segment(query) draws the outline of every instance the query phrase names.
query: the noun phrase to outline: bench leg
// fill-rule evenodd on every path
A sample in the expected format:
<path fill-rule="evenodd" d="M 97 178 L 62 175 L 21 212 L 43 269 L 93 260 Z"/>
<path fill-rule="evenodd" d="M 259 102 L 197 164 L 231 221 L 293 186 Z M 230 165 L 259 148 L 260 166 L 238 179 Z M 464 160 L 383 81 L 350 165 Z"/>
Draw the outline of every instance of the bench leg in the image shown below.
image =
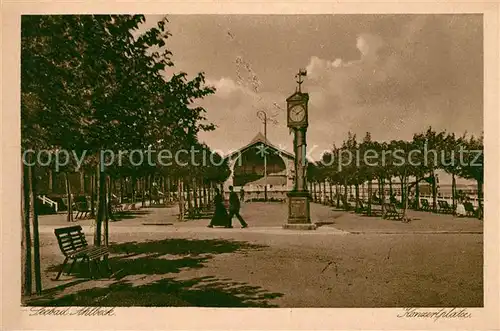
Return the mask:
<path fill-rule="evenodd" d="M 77 261 L 77 258 L 75 258 L 70 266 L 70 268 L 66 274 L 66 275 L 70 275 L 71 272 L 73 268 Z"/>
<path fill-rule="evenodd" d="M 90 279 L 94 279 L 93 278 L 92 270 L 90 260 L 87 256 L 85 259 L 87 263 L 88 278 L 89 277 Z"/>
<path fill-rule="evenodd" d="M 100 260 L 100 258 L 96 258 L 98 259 L 94 259 L 94 261 L 93 261 L 95 265 L 97 272 L 98 275 L 101 276 L 102 276 L 99 266 Z"/>
<path fill-rule="evenodd" d="M 106 263 L 106 267 L 109 273 L 112 274 L 112 269 L 109 262 L 109 256 L 107 255 L 106 254 L 103 258 L 103 259 L 105 262 Z"/>
<path fill-rule="evenodd" d="M 61 268 L 56 277 L 55 280 L 58 280 L 60 277 L 66 264 L 68 260 L 68 258 L 66 257 Z"/>

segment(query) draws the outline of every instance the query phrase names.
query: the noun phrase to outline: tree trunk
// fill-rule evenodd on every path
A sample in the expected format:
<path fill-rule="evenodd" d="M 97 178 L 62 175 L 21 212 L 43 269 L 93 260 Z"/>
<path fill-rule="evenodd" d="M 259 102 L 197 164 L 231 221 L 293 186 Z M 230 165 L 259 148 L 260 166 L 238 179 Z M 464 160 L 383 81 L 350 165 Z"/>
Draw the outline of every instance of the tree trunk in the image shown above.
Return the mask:
<path fill-rule="evenodd" d="M 399 179 L 400 177 L 401 194 L 401 203 L 403 206 L 405 199 L 405 195 L 408 195 L 407 189 L 405 192 L 405 185 L 404 181 L 406 176 L 401 177 L 400 175 Z"/>
<path fill-rule="evenodd" d="M 392 177 L 389 177 L 389 194 L 391 198 L 393 195 L 392 179 Z"/>
<path fill-rule="evenodd" d="M 91 209 L 91 213 L 90 213 L 92 218 L 95 218 L 95 200 L 96 194 L 95 196 L 96 188 L 96 178 L 95 174 L 92 174 L 91 177 L 91 186 L 90 199 Z"/>
<path fill-rule="evenodd" d="M 437 194 L 436 183 L 436 179 L 434 171 L 431 172 L 432 184 L 432 188 L 433 206 L 433 212 L 436 213 L 437 211 Z"/>
<path fill-rule="evenodd" d="M 73 205 L 71 189 L 68 173 L 64 171 L 64 175 L 66 190 L 68 204 L 67 209 L 67 222 L 73 222 Z"/>
<path fill-rule="evenodd" d="M 483 196 L 483 185 L 482 181 L 477 180 L 477 192 L 478 206 L 477 215 L 478 219 L 483 219 L 483 206 L 481 200 Z"/>
<path fill-rule="evenodd" d="M 164 199 L 166 199 L 167 200 L 163 202 L 166 203 L 167 201 L 170 202 L 171 195 L 170 194 L 171 187 L 170 186 L 170 178 L 165 177 L 163 178 L 164 186 Z"/>
<path fill-rule="evenodd" d="M 51 168 L 49 168 L 48 171 L 48 193 L 53 193 L 53 182 L 54 184 L 53 176 L 53 172 Z"/>
<path fill-rule="evenodd" d="M 166 183 L 167 197 L 169 202 L 173 201 L 172 200 L 172 192 L 171 194 L 172 186 L 172 181 L 170 177 L 167 177 L 166 179 Z"/>
<path fill-rule="evenodd" d="M 345 203 L 344 208 L 347 209 L 349 204 L 348 203 L 348 186 L 346 182 L 344 188 L 345 188 L 344 193 L 344 201 Z"/>
<path fill-rule="evenodd" d="M 378 190 L 378 199 L 380 200 L 380 204 L 382 204 L 382 182 L 380 178 L 377 178 Z"/>
<path fill-rule="evenodd" d="M 109 219 L 112 218 L 111 201 L 112 197 L 111 182 L 111 177 L 108 175 L 107 177 L 104 173 L 105 179 L 105 192 L 103 193 L 105 205 L 105 210 L 106 210 L 104 218 L 104 245 L 108 247 L 109 241 Z"/>
<path fill-rule="evenodd" d="M 177 190 L 178 192 L 179 216 L 179 221 L 183 221 L 184 219 L 184 212 L 185 214 L 184 205 L 184 198 L 183 185 L 183 181 L 180 177 L 178 180 Z"/>
<path fill-rule="evenodd" d="M 42 289 L 41 277 L 40 254 L 39 231 L 38 221 L 37 194 L 37 181 L 35 167 L 29 167 L 30 171 L 30 212 L 32 221 L 33 235 L 33 245 L 34 261 L 35 283 L 36 293 L 41 295 Z"/>
<path fill-rule="evenodd" d="M 338 183 L 336 186 L 336 208 L 340 208 L 340 194 L 341 194 L 340 190 L 340 186 Z"/>
<path fill-rule="evenodd" d="M 208 188 L 208 203 L 211 204 L 212 202 L 212 188 L 213 190 L 212 186 L 213 184 L 214 183 L 210 182 Z"/>
<path fill-rule="evenodd" d="M 185 184 L 186 190 L 186 197 L 188 205 L 188 211 L 192 209 L 191 191 L 191 187 L 189 182 L 188 180 Z"/>
<path fill-rule="evenodd" d="M 367 212 L 370 217 L 372 213 L 372 194 L 373 196 L 372 189 L 372 179 L 369 179 L 368 184 L 368 212 Z"/>
<path fill-rule="evenodd" d="M 207 187 L 206 182 L 203 182 L 203 200 L 205 208 L 209 207 L 208 206 L 207 189 Z"/>
<path fill-rule="evenodd" d="M 381 189 L 380 194 L 381 205 L 382 213 L 386 212 L 385 211 L 385 181 L 383 177 L 380 181 L 380 185 Z"/>
<path fill-rule="evenodd" d="M 80 194 L 82 194 L 82 196 L 85 192 L 85 174 L 83 170 L 81 168 L 80 170 Z"/>
<path fill-rule="evenodd" d="M 355 184 L 355 200 L 356 198 L 355 205 L 355 210 L 358 211 L 359 209 L 359 185 L 357 184 Z"/>
<path fill-rule="evenodd" d="M 120 177 L 120 203 L 123 203 L 124 189 L 123 181 L 123 177 Z"/>
<path fill-rule="evenodd" d="M 152 204 L 152 181 L 154 184 L 154 179 L 152 180 L 153 175 L 151 173 L 148 177 L 148 184 L 149 200 L 149 206 L 153 205 Z"/>
<path fill-rule="evenodd" d="M 22 214 L 23 222 L 23 240 L 22 242 L 24 250 L 24 272 L 23 293 L 27 296 L 31 295 L 32 287 L 32 246 L 30 222 L 30 185 L 29 170 L 28 166 L 22 165 L 23 191 L 23 197 L 22 201 L 23 215 Z M 31 165 L 31 154 L 28 154 L 28 161 Z"/>
<path fill-rule="evenodd" d="M 405 169 L 405 173 L 402 179 L 401 178 L 402 186 L 401 190 L 402 189 L 401 193 L 402 201 L 401 199 L 403 210 L 402 215 L 402 219 L 405 219 L 408 207 L 408 199 L 409 195 L 408 188 L 408 178 L 406 175 L 406 171 Z"/>
<path fill-rule="evenodd" d="M 102 224 L 105 217 L 105 202 L 103 198 L 105 197 L 105 177 L 103 173 L 101 173 L 100 166 L 100 162 L 99 160 L 96 168 L 97 190 L 97 211 L 95 221 L 94 241 L 94 245 L 99 246 L 101 245 L 102 237 Z"/>
<path fill-rule="evenodd" d="M 321 203 L 324 204 L 325 204 L 326 198 L 326 180 L 323 180 L 323 184 L 322 199 Z"/>
<path fill-rule="evenodd" d="M 135 203 L 136 201 L 136 187 L 137 181 L 135 176 L 132 176 L 132 181 L 131 185 L 132 185 L 131 189 L 132 197 L 131 203 Z"/>
<path fill-rule="evenodd" d="M 333 193 L 332 184 L 330 180 L 329 182 L 329 198 L 328 205 L 331 206 L 333 201 Z"/>
<path fill-rule="evenodd" d="M 416 210 L 420 210 L 420 193 L 419 182 L 420 182 L 417 178 L 416 183 L 415 191 L 416 203 Z"/>
<path fill-rule="evenodd" d="M 110 177 L 112 176 L 107 176 L 107 183 L 108 181 L 107 188 L 107 215 L 106 219 L 109 219 L 114 220 L 113 210 L 112 209 L 112 205 L 111 201 L 113 200 L 113 192 L 112 188 L 113 188 L 115 181 Z"/>
<path fill-rule="evenodd" d="M 203 208 L 203 182 L 202 180 L 198 180 L 197 182 L 198 194 L 198 204 L 199 208 Z"/>
<path fill-rule="evenodd" d="M 198 205 L 198 200 L 197 187 L 196 178 L 193 178 L 192 181 L 192 188 L 193 205 L 196 210 L 199 206 Z"/>
<path fill-rule="evenodd" d="M 146 192 L 147 176 L 145 176 L 140 180 L 142 196 L 141 199 L 141 206 L 144 207 L 145 207 L 146 198 L 145 197 Z"/>
<path fill-rule="evenodd" d="M 452 201 L 453 215 L 457 214 L 456 213 L 456 205 L 457 207 L 456 198 L 456 180 L 455 175 L 456 174 L 452 173 Z"/>

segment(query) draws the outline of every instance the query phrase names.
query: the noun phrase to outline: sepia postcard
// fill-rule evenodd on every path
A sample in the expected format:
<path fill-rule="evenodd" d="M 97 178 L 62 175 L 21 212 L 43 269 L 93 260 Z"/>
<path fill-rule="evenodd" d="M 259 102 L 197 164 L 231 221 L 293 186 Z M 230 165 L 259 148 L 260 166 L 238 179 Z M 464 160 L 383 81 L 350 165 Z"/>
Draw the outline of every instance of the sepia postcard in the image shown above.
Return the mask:
<path fill-rule="evenodd" d="M 463 329 L 499 330 L 499 307 L 499 50 L 499 3 L 237 2 L 6 2 L 2 6 L 2 222 L 2 330 L 147 330 L 151 329 L 200 330 Z"/>

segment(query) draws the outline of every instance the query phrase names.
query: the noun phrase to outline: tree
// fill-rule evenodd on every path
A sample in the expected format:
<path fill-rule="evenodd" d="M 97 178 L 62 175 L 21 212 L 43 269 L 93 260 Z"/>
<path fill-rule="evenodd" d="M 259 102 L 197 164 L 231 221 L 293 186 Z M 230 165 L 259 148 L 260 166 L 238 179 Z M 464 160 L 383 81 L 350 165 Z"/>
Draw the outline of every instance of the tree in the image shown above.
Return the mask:
<path fill-rule="evenodd" d="M 418 187 L 418 182 L 425 179 L 431 186 L 433 199 L 432 207 L 434 212 L 437 212 L 437 185 L 435 173 L 435 170 L 442 168 L 440 155 L 445 148 L 444 138 L 446 134 L 445 132 L 435 132 L 430 126 L 426 132 L 413 135 L 413 144 L 415 148 L 420 150 L 420 156 L 418 162 L 420 169 L 413 169 L 417 178 L 416 184 Z M 425 173 L 430 175 L 427 177 L 417 177 L 420 175 L 426 174 Z"/>
<path fill-rule="evenodd" d="M 367 131 L 365 135 L 362 142 L 359 146 L 360 154 L 364 160 L 361 164 L 360 170 L 363 174 L 362 177 L 364 181 L 367 181 L 368 185 L 368 206 L 367 215 L 372 216 L 372 202 L 373 192 L 372 183 L 375 176 L 375 170 L 378 164 L 372 164 L 372 160 L 369 159 L 375 150 L 375 146 L 371 138 L 371 134 Z"/>
<path fill-rule="evenodd" d="M 187 73 L 178 73 L 168 78 L 165 74 L 165 69 L 172 66 L 171 53 L 165 46 L 169 33 L 166 28 L 167 19 L 160 20 L 155 27 L 140 34 L 136 32 L 145 19 L 143 15 L 45 15 L 41 16 L 23 16 L 21 31 L 21 98 L 22 150 L 41 149 L 87 152 L 86 164 L 97 177 L 97 204 L 95 236 L 94 241 L 97 246 L 101 244 L 101 228 L 104 221 L 106 234 L 110 214 L 108 202 L 111 187 L 106 188 L 107 178 L 113 174 L 121 174 L 118 170 L 106 166 L 100 156 L 100 151 L 142 150 L 150 146 L 161 148 L 188 146 L 197 140 L 197 133 L 201 130 L 212 130 L 214 125 L 204 123 L 204 108 L 194 106 L 196 100 L 215 92 L 213 88 L 205 86 L 204 73 L 199 73 L 193 80 L 187 80 Z M 33 212 L 35 275 L 39 275 L 37 225 L 36 208 Z M 31 205 L 25 201 L 25 209 L 36 204 L 36 185 L 23 185 L 26 190 L 25 197 L 33 196 Z M 25 257 L 29 259 L 30 229 L 24 220 Z M 35 167 L 24 168 L 23 176 L 34 176 Z M 30 264 L 26 261 L 25 284 L 29 285 Z M 141 167 L 136 170 L 143 176 L 147 168 Z M 22 217 L 29 217 L 26 211 Z M 107 234 L 104 239 L 107 244 Z"/>
<path fill-rule="evenodd" d="M 483 134 L 478 138 L 473 137 L 472 135 L 465 145 L 467 148 L 462 154 L 463 158 L 460 171 L 460 176 L 469 179 L 476 180 L 477 184 L 478 211 L 477 215 L 479 219 L 483 219 L 483 207 L 482 202 L 483 196 L 484 174 L 484 157 Z"/>
<path fill-rule="evenodd" d="M 460 161 L 460 150 L 467 148 L 465 135 L 461 137 L 456 138 L 454 133 L 447 135 L 444 140 L 443 160 L 442 161 L 441 166 L 443 170 L 452 175 L 452 206 L 455 213 L 456 207 L 456 200 L 457 196 L 456 187 L 456 176 L 460 176 L 462 165 Z"/>
<path fill-rule="evenodd" d="M 410 151 L 413 149 L 413 143 L 401 140 L 396 141 L 392 140 L 390 144 L 393 157 L 392 160 L 392 170 L 394 174 L 399 177 L 401 188 L 401 204 L 403 211 L 403 218 L 405 218 L 408 206 L 409 190 L 409 186 L 408 184 L 410 175 L 413 171 L 413 167 L 409 160 Z"/>

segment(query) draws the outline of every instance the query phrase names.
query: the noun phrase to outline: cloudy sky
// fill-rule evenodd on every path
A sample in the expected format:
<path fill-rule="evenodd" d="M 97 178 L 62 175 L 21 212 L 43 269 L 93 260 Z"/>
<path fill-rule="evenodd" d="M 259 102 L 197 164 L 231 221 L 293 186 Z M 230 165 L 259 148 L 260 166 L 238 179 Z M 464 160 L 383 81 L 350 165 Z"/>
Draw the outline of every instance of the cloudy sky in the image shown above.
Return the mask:
<path fill-rule="evenodd" d="M 216 131 L 203 134 L 199 137 L 213 148 L 226 153 L 247 144 L 264 126 L 255 114 L 258 109 L 266 109 L 277 123 L 268 125 L 268 139 L 274 144 L 291 151 L 292 138 L 286 126 L 285 99 L 296 90 L 295 75 L 299 68 L 306 68 L 308 73 L 302 89 L 310 94 L 308 144 L 314 158 L 334 144 L 340 145 L 350 130 L 361 139 L 368 130 L 376 140 L 411 139 L 413 133 L 425 130 L 428 126 L 457 133 L 481 134 L 483 127 L 483 96 L 482 15 L 292 15 L 183 15 L 169 16 L 169 29 L 172 34 L 166 45 L 172 52 L 176 70 L 194 74 L 201 71 L 205 72 L 208 83 L 218 88 L 216 94 L 208 97 L 202 103 L 207 111 L 207 118 L 218 127 Z M 147 16 L 147 26 L 153 25 L 161 16 Z"/>

